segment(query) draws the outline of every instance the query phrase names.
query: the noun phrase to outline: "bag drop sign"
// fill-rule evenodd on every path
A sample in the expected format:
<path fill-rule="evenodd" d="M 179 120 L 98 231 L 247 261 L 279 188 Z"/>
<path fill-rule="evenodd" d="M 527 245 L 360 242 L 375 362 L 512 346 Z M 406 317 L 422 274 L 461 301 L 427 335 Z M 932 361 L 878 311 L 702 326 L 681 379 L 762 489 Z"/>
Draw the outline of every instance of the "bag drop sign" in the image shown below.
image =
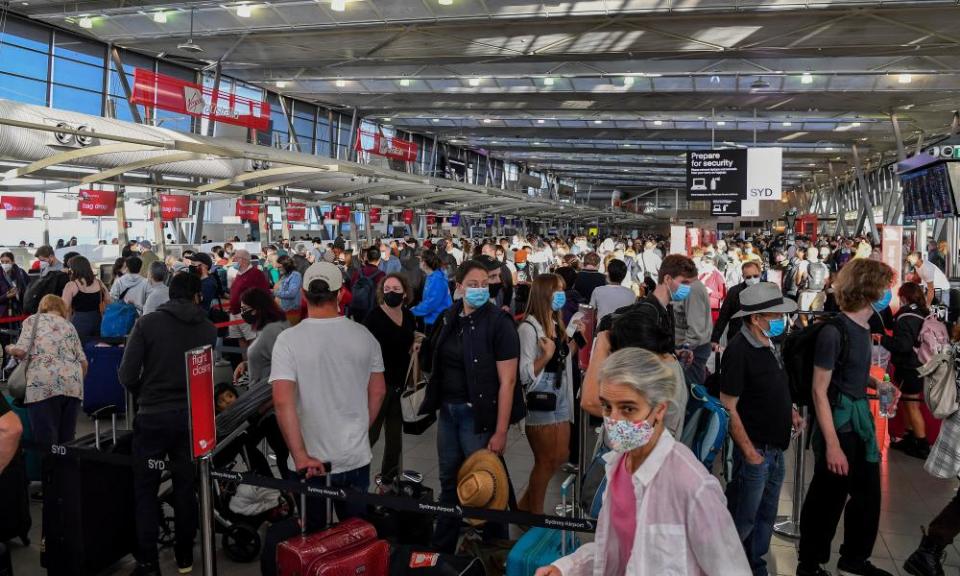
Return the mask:
<path fill-rule="evenodd" d="M 745 193 L 747 180 L 747 150 L 743 149 L 693 151 L 687 152 L 687 198 L 695 200 L 700 199 L 741 199 Z"/>
<path fill-rule="evenodd" d="M 190 350 L 185 354 L 188 388 L 188 403 L 190 415 L 191 450 L 194 458 L 200 458 L 212 452 L 216 445 L 216 434 L 214 400 L 213 357 L 213 349 L 210 345 Z"/>

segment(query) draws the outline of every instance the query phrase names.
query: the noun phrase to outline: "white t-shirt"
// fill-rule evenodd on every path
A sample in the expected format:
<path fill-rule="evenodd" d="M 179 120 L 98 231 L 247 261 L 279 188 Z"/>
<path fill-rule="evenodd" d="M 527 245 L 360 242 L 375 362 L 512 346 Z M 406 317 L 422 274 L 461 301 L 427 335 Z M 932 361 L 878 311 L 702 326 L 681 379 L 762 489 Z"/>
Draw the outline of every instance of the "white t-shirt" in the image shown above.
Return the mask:
<path fill-rule="evenodd" d="M 344 317 L 327 319 L 305 319 L 296 326 L 280 332 L 273 350 L 270 382 L 289 380 L 296 382 L 296 409 L 306 450 L 313 457 L 332 464 L 334 473 L 346 472 L 368 465 L 372 458 L 368 436 L 369 415 L 368 406 L 368 387 L 370 374 L 385 371 L 379 343 L 364 326 Z"/>
<path fill-rule="evenodd" d="M 929 261 L 924 261 L 919 270 L 920 277 L 924 284 L 933 282 L 935 290 L 942 290 L 946 293 L 949 293 L 950 287 L 950 282 L 939 267 Z"/>
<path fill-rule="evenodd" d="M 614 312 L 618 309 L 635 303 L 637 298 L 633 291 L 620 285 L 606 285 L 595 288 L 591 296 L 590 305 L 596 308 L 597 324 L 607 315 Z"/>

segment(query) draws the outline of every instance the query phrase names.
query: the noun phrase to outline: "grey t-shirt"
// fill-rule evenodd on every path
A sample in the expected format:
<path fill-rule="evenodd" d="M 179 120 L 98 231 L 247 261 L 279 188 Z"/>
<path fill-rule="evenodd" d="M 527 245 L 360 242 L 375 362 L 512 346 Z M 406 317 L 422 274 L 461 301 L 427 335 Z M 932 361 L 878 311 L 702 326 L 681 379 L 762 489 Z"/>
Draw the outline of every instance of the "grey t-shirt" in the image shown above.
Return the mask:
<path fill-rule="evenodd" d="M 844 393 L 854 399 L 866 398 L 866 389 L 868 384 L 872 350 L 870 330 L 856 323 L 845 314 L 840 313 L 839 318 L 846 332 L 847 350 L 843 365 L 837 366 L 842 352 L 840 331 L 834 326 L 826 326 L 820 331 L 816 344 L 814 360 L 815 366 L 828 370 L 833 370 L 831 381 L 831 388 Z"/>
<path fill-rule="evenodd" d="M 257 338 L 252 342 L 247 351 L 249 379 L 251 388 L 266 384 L 270 375 L 272 354 L 274 345 L 279 334 L 291 325 L 285 320 L 268 324 L 258 334 Z"/>

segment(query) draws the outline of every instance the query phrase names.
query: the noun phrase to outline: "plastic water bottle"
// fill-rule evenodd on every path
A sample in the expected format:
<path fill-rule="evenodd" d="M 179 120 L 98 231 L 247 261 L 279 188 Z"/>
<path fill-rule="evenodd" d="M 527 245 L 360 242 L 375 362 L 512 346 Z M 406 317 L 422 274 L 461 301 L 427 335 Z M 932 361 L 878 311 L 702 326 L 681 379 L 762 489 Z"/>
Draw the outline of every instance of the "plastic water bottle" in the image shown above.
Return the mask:
<path fill-rule="evenodd" d="M 891 383 L 889 375 L 884 375 L 884 378 L 878 387 L 879 407 L 879 415 L 884 418 L 891 418 L 895 416 L 896 412 L 896 406 L 894 403 L 895 393 L 893 384 Z"/>

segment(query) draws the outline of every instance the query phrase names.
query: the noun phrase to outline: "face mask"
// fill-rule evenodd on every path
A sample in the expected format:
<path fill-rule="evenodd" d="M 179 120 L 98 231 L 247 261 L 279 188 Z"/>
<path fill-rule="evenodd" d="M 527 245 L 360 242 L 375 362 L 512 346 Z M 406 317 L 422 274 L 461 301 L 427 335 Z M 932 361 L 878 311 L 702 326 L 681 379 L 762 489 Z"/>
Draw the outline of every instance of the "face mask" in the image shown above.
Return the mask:
<path fill-rule="evenodd" d="M 626 420 L 614 420 L 608 417 L 604 417 L 604 426 L 612 449 L 619 453 L 626 453 L 642 447 L 649 443 L 655 431 L 654 426 L 647 421 L 633 422 Z"/>
<path fill-rule="evenodd" d="M 189 266 L 189 272 L 194 275 L 199 276 L 202 274 L 201 270 L 199 266 Z"/>
<path fill-rule="evenodd" d="M 256 313 L 253 311 L 245 311 L 241 313 L 241 319 L 248 324 L 253 325 L 256 321 Z"/>
<path fill-rule="evenodd" d="M 42 260 L 40 262 L 40 268 L 41 272 L 45 271 L 50 267 L 50 263 L 48 261 Z"/>
<path fill-rule="evenodd" d="M 884 293 L 880 300 L 873 302 L 872 305 L 875 311 L 880 312 L 887 308 L 892 300 L 892 291 L 888 288 Z"/>
<path fill-rule="evenodd" d="M 551 307 L 553 311 L 557 311 L 562 310 L 566 303 L 566 294 L 562 291 L 555 291 L 552 296 Z"/>
<path fill-rule="evenodd" d="M 690 292 L 690 286 L 686 284 L 681 284 L 675 292 L 670 291 L 670 299 L 673 301 L 683 301 L 689 296 Z"/>
<path fill-rule="evenodd" d="M 489 284 L 489 288 L 490 298 L 496 299 L 501 290 L 503 284 Z"/>
<path fill-rule="evenodd" d="M 9 273 L 10 272 L 12 268 L 12 264 L 10 263 L 4 263 L 1 265 L 2 269 L 5 273 Z"/>
<path fill-rule="evenodd" d="M 761 281 L 759 277 L 754 277 L 752 278 L 748 278 L 744 279 L 745 284 L 748 286 L 752 286 L 757 284 Z"/>
<path fill-rule="evenodd" d="M 489 288 L 484 287 L 467 287 L 464 296 L 465 302 L 474 308 L 479 308 L 488 303 L 490 296 Z"/>
<path fill-rule="evenodd" d="M 385 292 L 384 295 L 384 303 L 388 306 L 392 308 L 399 307 L 403 303 L 404 299 L 404 294 L 396 292 Z"/>
<path fill-rule="evenodd" d="M 518 263 L 517 262 L 516 267 L 519 270 L 521 270 L 525 269 L 526 265 L 526 263 Z"/>
<path fill-rule="evenodd" d="M 774 319 L 769 321 L 769 326 L 768 330 L 762 330 L 765 336 L 769 338 L 773 337 L 777 337 L 783 334 L 786 328 L 786 324 L 785 319 L 781 317 L 782 318 Z"/>

